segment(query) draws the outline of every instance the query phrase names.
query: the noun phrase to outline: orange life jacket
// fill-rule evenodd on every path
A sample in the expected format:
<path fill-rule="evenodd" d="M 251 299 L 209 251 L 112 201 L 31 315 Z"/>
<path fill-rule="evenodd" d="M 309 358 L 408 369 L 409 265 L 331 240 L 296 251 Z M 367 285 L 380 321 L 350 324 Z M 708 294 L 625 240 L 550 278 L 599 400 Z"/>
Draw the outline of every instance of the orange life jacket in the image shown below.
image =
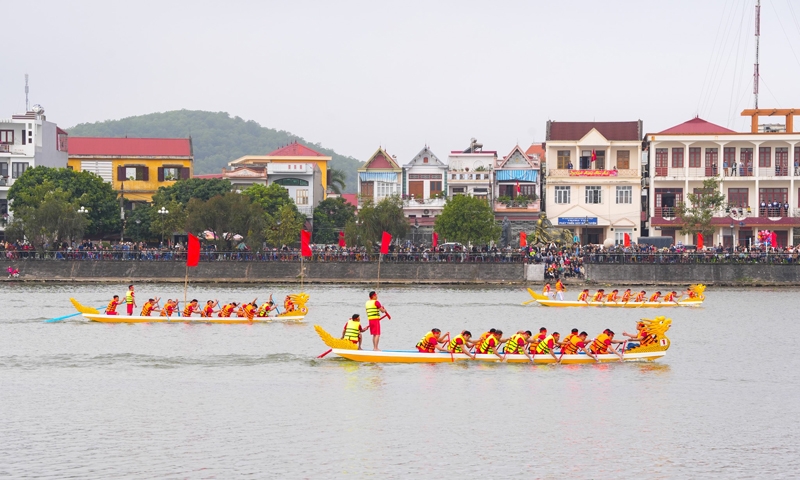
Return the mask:
<path fill-rule="evenodd" d="M 150 316 L 150 315 L 155 307 L 154 304 L 150 303 L 151 302 L 146 302 L 143 307 L 140 315 L 143 316 Z"/>
<path fill-rule="evenodd" d="M 635 302 L 643 302 L 645 299 L 645 295 L 647 294 L 642 293 L 638 293 L 635 298 Z"/>
<path fill-rule="evenodd" d="M 186 317 L 190 317 L 194 311 L 194 307 L 193 306 L 190 302 L 184 309 L 183 312 L 183 316 Z"/>
<path fill-rule="evenodd" d="M 579 294 L 578 301 L 586 301 L 588 298 L 588 292 L 582 292 Z"/>
<path fill-rule="evenodd" d="M 108 303 L 106 310 L 108 312 L 115 312 L 116 310 L 116 308 L 119 303 L 115 300 L 112 299 L 112 301 Z"/>
<path fill-rule="evenodd" d="M 164 308 L 162 309 L 161 316 L 172 316 L 174 312 L 175 308 L 175 304 L 168 302 L 169 303 L 165 304 Z"/>
<path fill-rule="evenodd" d="M 673 302 L 675 299 L 675 294 L 674 294 L 670 292 L 666 296 L 665 294 L 664 301 L 667 302 Z"/>
<path fill-rule="evenodd" d="M 645 346 L 650 345 L 656 342 L 656 335 L 650 334 L 644 329 L 642 329 L 639 334 L 640 338 L 640 346 Z"/>
<path fill-rule="evenodd" d="M 649 302 L 657 302 L 658 300 L 660 295 L 657 293 L 655 293 L 650 297 Z"/>
<path fill-rule="evenodd" d="M 578 345 L 581 341 L 580 336 L 572 334 L 567 337 L 565 342 L 562 346 L 562 354 L 574 354 L 578 352 Z"/>
<path fill-rule="evenodd" d="M 602 301 L 603 295 L 603 293 L 598 291 L 593 295 L 592 300 L 594 302 L 598 301 Z"/>
<path fill-rule="evenodd" d="M 546 284 L 543 289 L 543 294 L 548 295 L 551 290 L 550 285 L 548 284 Z"/>
<path fill-rule="evenodd" d="M 560 280 L 556 282 L 556 290 L 559 291 L 565 291 L 565 289 L 563 284 Z"/>
<path fill-rule="evenodd" d="M 627 302 L 629 301 L 631 296 L 631 292 L 629 291 L 627 291 L 623 293 L 622 300 L 623 302 Z"/>
<path fill-rule="evenodd" d="M 608 294 L 606 298 L 606 301 L 611 302 L 613 302 L 617 300 L 617 293 L 611 292 L 613 293 Z"/>
<path fill-rule="evenodd" d="M 606 333 L 602 333 L 596 337 L 592 343 L 590 347 L 591 353 L 600 354 L 604 354 L 608 352 L 608 345 L 605 344 L 605 341 L 609 339 L 609 335 L 605 334 Z"/>
<path fill-rule="evenodd" d="M 225 304 L 221 309 L 218 314 L 219 317 L 230 317 L 234 309 L 235 308 L 233 304 Z"/>
<path fill-rule="evenodd" d="M 202 318 L 203 317 L 211 317 L 213 313 L 213 308 L 211 305 L 207 304 L 203 309 L 201 313 Z"/>
<path fill-rule="evenodd" d="M 254 319 L 257 308 L 251 304 L 248 304 L 243 307 L 244 313 L 248 320 L 252 321 Z"/>
<path fill-rule="evenodd" d="M 425 351 L 431 353 L 435 353 L 435 346 L 439 344 L 437 338 L 432 331 L 426 334 L 418 343 L 416 346 L 417 348 Z"/>

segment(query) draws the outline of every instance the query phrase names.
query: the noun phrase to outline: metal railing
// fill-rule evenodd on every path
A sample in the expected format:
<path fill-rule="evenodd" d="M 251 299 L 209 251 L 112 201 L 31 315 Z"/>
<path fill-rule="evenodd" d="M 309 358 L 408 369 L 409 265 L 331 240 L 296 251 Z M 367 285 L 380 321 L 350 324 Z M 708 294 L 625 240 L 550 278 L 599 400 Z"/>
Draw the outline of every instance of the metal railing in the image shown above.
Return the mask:
<path fill-rule="evenodd" d="M 585 255 L 583 259 L 584 264 L 788 264 L 797 264 L 800 254 L 793 253 L 753 251 L 755 252 L 728 252 L 718 253 L 714 252 L 698 253 L 674 253 L 670 252 L 664 253 L 657 252 L 653 253 L 597 253 Z"/>

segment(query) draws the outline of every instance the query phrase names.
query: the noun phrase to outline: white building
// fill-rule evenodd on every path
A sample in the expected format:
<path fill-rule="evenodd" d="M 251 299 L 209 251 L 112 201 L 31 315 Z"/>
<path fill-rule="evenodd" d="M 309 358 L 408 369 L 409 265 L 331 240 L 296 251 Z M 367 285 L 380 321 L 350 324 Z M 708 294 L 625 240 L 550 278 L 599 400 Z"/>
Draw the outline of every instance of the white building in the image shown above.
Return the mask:
<path fill-rule="evenodd" d="M 497 159 L 497 151 L 484 151 L 483 146 L 473 138 L 468 148 L 462 151 L 452 151 L 448 157 L 447 184 L 449 198 L 455 195 L 468 195 L 486 200 L 490 200 L 493 182 L 492 170 Z"/>
<path fill-rule="evenodd" d="M 9 218 L 8 191 L 16 179 L 20 177 L 25 170 L 38 166 L 43 166 L 57 168 L 66 168 L 68 162 L 67 133 L 59 128 L 55 123 L 47 121 L 43 110 L 39 107 L 33 107 L 37 110 L 18 115 L 13 115 L 8 119 L 0 119 L 0 212 L 3 216 L 0 220 L 0 235 L 4 231 Z"/>
<path fill-rule="evenodd" d="M 695 244 L 696 240 L 694 236 L 680 234 L 680 225 L 675 216 L 675 207 L 686 200 L 687 194 L 701 191 L 704 180 L 713 177 L 718 179 L 721 192 L 728 198 L 725 211 L 717 212 L 711 224 L 716 226 L 714 239 L 704 239 L 704 244 L 746 245 L 756 241 L 758 230 L 775 231 L 778 246 L 796 245 L 800 243 L 800 190 L 800 133 L 793 131 L 793 117 L 795 110 L 760 109 L 743 111 L 742 116 L 752 116 L 751 132 L 744 133 L 736 132 L 696 117 L 684 123 L 658 133 L 647 134 L 650 164 L 649 226 L 651 235 L 669 236 L 686 244 Z M 786 124 L 766 126 L 757 124 L 759 116 L 786 116 Z"/>
<path fill-rule="evenodd" d="M 314 208 L 324 199 L 325 194 L 320 167 L 313 163 L 268 163 L 267 168 L 267 184 L 279 184 L 288 191 L 290 197 L 294 200 L 299 212 L 305 214 L 308 218 L 312 217 Z"/>
<path fill-rule="evenodd" d="M 618 244 L 624 242 L 624 234 L 628 233 L 633 243 L 640 236 L 642 125 L 642 121 L 622 122 L 562 122 L 548 121 L 546 143 L 546 182 L 545 209 L 547 216 L 554 225 L 569 229 L 585 244 L 603 244 L 608 238 Z"/>
<path fill-rule="evenodd" d="M 432 225 L 434 218 L 440 214 L 446 202 L 446 194 L 447 188 L 446 177 L 448 168 L 426 145 L 414 158 L 402 167 L 403 177 L 403 206 L 404 212 L 409 221 L 418 225 Z"/>
<path fill-rule="evenodd" d="M 390 156 L 383 148 L 378 148 L 358 171 L 358 207 L 362 207 L 365 201 L 370 200 L 376 203 L 387 197 L 402 195 L 402 169 L 397 163 L 394 157 Z"/>

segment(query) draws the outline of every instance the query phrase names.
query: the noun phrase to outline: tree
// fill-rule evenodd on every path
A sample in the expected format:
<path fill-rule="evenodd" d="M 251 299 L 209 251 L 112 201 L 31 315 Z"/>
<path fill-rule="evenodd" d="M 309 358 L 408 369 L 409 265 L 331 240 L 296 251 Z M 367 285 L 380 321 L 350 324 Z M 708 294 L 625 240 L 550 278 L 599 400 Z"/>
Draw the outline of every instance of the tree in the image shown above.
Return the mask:
<path fill-rule="evenodd" d="M 358 231 L 357 236 L 361 238 L 356 244 L 366 246 L 369 252 L 380 241 L 383 231 L 390 233 L 394 239 L 406 236 L 410 227 L 407 219 L 404 215 L 402 207 L 402 200 L 397 196 L 391 196 L 383 199 L 376 204 L 371 200 L 366 200 L 364 205 L 358 213 Z"/>
<path fill-rule="evenodd" d="M 274 183 L 268 186 L 260 184 L 255 184 L 242 191 L 242 194 L 246 195 L 259 205 L 265 213 L 271 216 L 279 215 L 282 207 L 288 205 L 297 213 L 298 211 L 294 202 L 289 195 L 288 190 L 277 184 Z"/>
<path fill-rule="evenodd" d="M 224 194 L 232 191 L 232 186 L 229 180 L 225 179 L 208 179 L 190 178 L 192 179 L 180 180 L 170 186 L 164 187 L 160 187 L 153 196 L 153 203 L 159 205 L 165 205 L 173 200 L 186 206 L 193 197 L 203 201 L 206 201 L 215 196 Z"/>
<path fill-rule="evenodd" d="M 187 218 L 186 222 L 187 230 L 199 235 L 208 230 L 214 234 L 217 240 L 212 240 L 220 251 L 230 251 L 233 247 L 236 235 L 242 235 L 245 244 L 255 249 L 260 247 L 265 238 L 266 216 L 262 208 L 249 197 L 232 191 L 205 201 L 195 198 L 190 200 L 186 208 Z"/>
<path fill-rule="evenodd" d="M 266 229 L 266 236 L 267 242 L 270 246 L 277 247 L 284 245 L 293 245 L 299 242 L 300 235 L 300 231 L 303 227 L 306 219 L 288 204 L 282 206 L 277 215 L 271 216 Z"/>
<path fill-rule="evenodd" d="M 81 238 L 88 224 L 86 213 L 80 213 L 77 204 L 69 202 L 70 194 L 58 188 L 53 188 L 52 182 L 46 181 L 28 192 L 32 195 L 42 199 L 37 205 L 25 205 L 15 208 L 14 219 L 7 229 L 6 234 L 10 239 L 19 240 L 26 238 L 38 249 L 43 250 L 47 248 L 59 248 L 62 241 L 72 242 Z"/>
<path fill-rule="evenodd" d="M 8 197 L 15 213 L 27 207 L 37 208 L 44 200 L 45 196 L 42 190 L 35 188 L 49 181 L 50 190 L 59 189 L 66 194 L 65 201 L 89 209 L 86 230 L 90 235 L 97 235 L 118 232 L 121 226 L 117 196 L 109 183 L 104 182 L 102 178 L 90 172 L 78 172 L 65 168 L 52 168 L 40 166 L 25 171 L 14 183 L 9 190 Z"/>
<path fill-rule="evenodd" d="M 442 212 L 435 220 L 435 231 L 448 240 L 466 244 L 486 244 L 499 238 L 501 227 L 495 223 L 494 215 L 487 201 L 477 198 L 461 195 L 457 195 L 448 201 Z"/>
<path fill-rule="evenodd" d="M 125 233 L 126 237 L 134 241 L 147 241 L 152 239 L 155 235 L 152 229 L 151 221 L 153 206 L 146 204 L 138 204 L 134 209 L 127 214 L 126 219 L 126 228 Z"/>
<path fill-rule="evenodd" d="M 348 203 L 341 197 L 329 198 L 320 202 L 313 212 L 313 238 L 315 243 L 326 244 L 333 244 L 338 242 L 338 232 L 343 231 L 348 222 L 354 220 L 355 216 L 356 207 Z"/>
<path fill-rule="evenodd" d="M 686 196 L 688 202 L 680 202 L 676 207 L 676 214 L 681 226 L 681 233 L 691 235 L 702 233 L 705 239 L 713 239 L 714 229 L 711 223 L 715 213 L 721 211 L 726 203 L 726 196 L 720 191 L 718 178 L 714 177 L 703 180 L 703 187 Z"/>
<path fill-rule="evenodd" d="M 150 219 L 152 232 L 160 236 L 162 240 L 166 237 L 171 237 L 173 233 L 186 231 L 186 212 L 184 206 L 177 201 L 173 200 L 164 204 L 155 204 L 150 211 Z M 160 213 L 162 208 L 167 213 Z"/>
<path fill-rule="evenodd" d="M 331 168 L 328 173 L 327 177 L 328 187 L 333 193 L 341 195 L 346 187 L 346 172 L 342 170 L 338 169 Z"/>

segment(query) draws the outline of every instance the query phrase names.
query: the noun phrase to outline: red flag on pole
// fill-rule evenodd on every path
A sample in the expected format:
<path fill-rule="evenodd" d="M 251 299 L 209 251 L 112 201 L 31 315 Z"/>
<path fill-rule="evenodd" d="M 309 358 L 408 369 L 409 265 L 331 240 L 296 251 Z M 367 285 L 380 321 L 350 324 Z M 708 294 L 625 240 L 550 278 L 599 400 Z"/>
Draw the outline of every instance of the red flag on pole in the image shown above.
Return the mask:
<path fill-rule="evenodd" d="M 703 249 L 704 245 L 704 240 L 703 235 L 702 233 L 698 233 L 697 236 L 697 243 L 696 247 L 699 251 L 699 249 Z"/>
<path fill-rule="evenodd" d="M 597 154 L 596 156 L 596 152 L 593 148 L 591 155 L 591 162 L 595 162 L 596 160 Z"/>
<path fill-rule="evenodd" d="M 433 247 L 434 248 L 436 248 L 438 245 L 438 233 L 434 232 L 432 237 Z"/>
<path fill-rule="evenodd" d="M 521 190 L 519 181 L 516 181 L 516 190 L 517 194 L 520 194 Z"/>
<path fill-rule="evenodd" d="M 189 233 L 188 238 L 187 261 L 187 267 L 195 267 L 198 265 L 200 256 L 200 245 L 198 237 L 194 236 L 193 234 Z"/>
<path fill-rule="evenodd" d="M 388 254 L 389 252 L 389 246 L 391 242 L 392 238 L 390 234 L 388 232 L 384 231 L 382 234 L 381 247 L 380 253 L 383 254 Z"/>
<path fill-rule="evenodd" d="M 346 245 L 345 239 L 345 235 L 343 231 L 341 231 L 339 232 L 339 236 L 338 245 L 342 248 L 344 248 Z"/>
<path fill-rule="evenodd" d="M 630 235 L 628 233 L 624 233 L 624 244 L 623 242 L 624 247 L 630 247 L 630 243 L 631 243 L 630 239 Z"/>
<path fill-rule="evenodd" d="M 312 252 L 310 246 L 311 233 L 303 229 L 301 232 L 301 256 L 306 257 L 312 257 Z"/>
<path fill-rule="evenodd" d="M 520 247 L 522 248 L 527 246 L 527 236 L 526 232 L 522 231 L 524 232 L 520 232 Z"/>
<path fill-rule="evenodd" d="M 777 247 L 777 235 L 775 231 L 774 230 L 771 234 L 771 246 L 773 247 Z"/>

